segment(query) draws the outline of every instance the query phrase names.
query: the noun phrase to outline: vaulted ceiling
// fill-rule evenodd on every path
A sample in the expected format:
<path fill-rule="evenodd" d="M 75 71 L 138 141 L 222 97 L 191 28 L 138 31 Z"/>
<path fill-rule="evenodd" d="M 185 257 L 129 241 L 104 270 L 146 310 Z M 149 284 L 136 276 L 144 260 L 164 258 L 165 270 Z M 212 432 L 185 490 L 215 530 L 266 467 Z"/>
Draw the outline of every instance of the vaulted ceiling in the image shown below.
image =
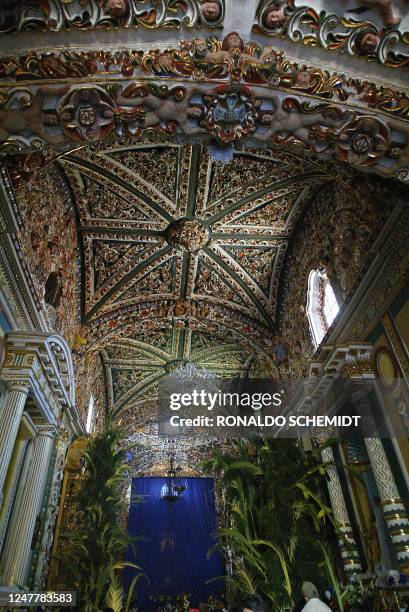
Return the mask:
<path fill-rule="evenodd" d="M 27 2 L 0 2 L 0 30 L 7 32 L 0 67 L 1 152 L 23 153 L 8 164 L 21 215 L 17 242 L 24 269 L 31 273 L 33 294 L 39 310 L 50 316 L 49 302 L 44 304 L 44 285 L 51 270 L 61 272 L 58 307 L 48 320 L 73 344 L 80 337 L 77 378 L 82 414 L 92 387 L 102 396 L 100 381 L 104 378 L 106 400 L 120 421 L 134 429 L 134 437 L 157 456 L 146 464 L 164 462 L 171 444 L 156 434 L 157 384 L 178 364 L 189 361 L 228 377 L 244 372 L 275 374 L 274 353 L 279 328 L 297 338 L 290 361 L 303 362 L 309 332 L 291 316 L 290 325 L 281 312 L 296 312 L 305 324 L 305 280 L 294 261 L 308 261 L 305 247 L 290 249 L 295 233 L 307 244 L 324 243 L 319 253 L 334 252 L 343 269 L 357 268 L 373 223 L 362 204 L 367 188 L 353 167 L 408 181 L 408 106 L 407 78 L 409 13 L 405 2 L 325 2 L 321 0 L 247 0 L 237 12 L 236 2 L 123 0 L 121 11 L 100 0 L 31 0 Z M 307 208 L 319 219 L 327 203 L 334 217 L 324 227 L 299 222 Z M 234 151 L 234 159 L 227 165 L 212 160 L 211 155 Z M 180 442 L 179 458 L 186 460 L 194 455 L 189 441 Z M 343 231 L 357 208 L 359 232 Z M 77 234 L 80 277 L 75 285 Z M 349 183 L 352 178 L 363 187 L 357 196 Z M 76 308 L 78 291 L 81 295 L 81 329 Z M 332 193 L 342 194 L 332 207 Z M 226 109 L 226 92 L 233 94 Z M 344 272 L 342 290 L 348 289 Z M 90 382 L 82 389 L 78 380 Z"/>
<path fill-rule="evenodd" d="M 158 381 L 179 362 L 190 361 L 224 375 L 233 376 L 247 367 L 250 360 L 259 372 L 271 370 L 283 262 L 296 223 L 314 191 L 331 178 L 332 167 L 279 151 L 242 149 L 228 166 L 211 159 L 208 148 L 197 145 L 146 144 L 85 148 L 66 154 L 60 160 L 76 201 L 82 258 L 82 297 L 83 317 L 89 327 L 88 345 L 91 350 L 99 351 L 103 359 L 109 404 L 135 427 L 154 415 L 148 401 L 154 402 Z"/>

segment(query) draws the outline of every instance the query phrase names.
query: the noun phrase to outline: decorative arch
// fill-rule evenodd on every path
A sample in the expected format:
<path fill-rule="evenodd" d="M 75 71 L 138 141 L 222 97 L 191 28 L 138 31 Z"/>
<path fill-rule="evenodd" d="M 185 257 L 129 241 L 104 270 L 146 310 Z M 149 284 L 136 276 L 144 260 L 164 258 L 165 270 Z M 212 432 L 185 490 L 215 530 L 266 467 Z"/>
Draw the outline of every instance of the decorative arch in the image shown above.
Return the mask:
<path fill-rule="evenodd" d="M 41 332 L 12 331 L 7 334 L 7 349 L 6 358 L 2 370 L 2 380 L 12 383 L 21 383 L 30 389 L 41 412 L 42 418 L 54 426 L 62 412 L 68 415 L 73 431 L 81 432 L 83 428 L 75 403 L 75 384 L 73 364 L 69 347 L 65 340 L 58 334 L 49 335 Z"/>
<path fill-rule="evenodd" d="M 74 370 L 70 348 L 64 338 L 58 334 L 53 334 L 47 338 L 46 342 L 55 360 L 62 383 L 62 384 L 66 390 L 71 406 L 75 406 L 75 379 Z"/>

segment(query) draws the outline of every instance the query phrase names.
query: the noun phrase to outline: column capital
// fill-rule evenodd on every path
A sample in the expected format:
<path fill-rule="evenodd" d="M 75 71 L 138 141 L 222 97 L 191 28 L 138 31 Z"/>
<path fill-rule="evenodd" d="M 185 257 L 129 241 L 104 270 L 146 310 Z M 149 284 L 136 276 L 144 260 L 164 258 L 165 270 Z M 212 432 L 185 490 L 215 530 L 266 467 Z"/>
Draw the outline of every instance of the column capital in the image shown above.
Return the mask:
<path fill-rule="evenodd" d="M 7 380 L 7 379 L 3 382 L 5 382 L 7 386 L 7 390 L 10 392 L 16 392 L 26 394 L 27 396 L 30 390 L 30 385 L 28 381 L 19 381 Z"/>
<path fill-rule="evenodd" d="M 364 359 L 360 359 L 352 360 L 347 360 L 341 368 L 340 373 L 341 378 L 345 380 L 356 378 L 362 379 L 363 378 L 374 378 L 374 367 L 372 358 L 366 358 Z"/>
<path fill-rule="evenodd" d="M 55 437 L 57 432 L 55 428 L 49 425 L 40 426 L 42 425 L 38 426 L 37 427 L 37 432 L 36 437 L 46 437 L 53 438 Z"/>

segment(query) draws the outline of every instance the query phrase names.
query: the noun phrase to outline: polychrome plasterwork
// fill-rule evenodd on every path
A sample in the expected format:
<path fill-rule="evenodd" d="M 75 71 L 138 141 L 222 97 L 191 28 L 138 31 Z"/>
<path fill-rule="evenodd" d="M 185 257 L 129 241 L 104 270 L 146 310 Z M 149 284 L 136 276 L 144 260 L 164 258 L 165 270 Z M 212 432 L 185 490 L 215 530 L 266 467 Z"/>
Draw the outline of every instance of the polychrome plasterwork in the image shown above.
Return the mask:
<path fill-rule="evenodd" d="M 10 87 L 10 81 L 2 91 L 1 127 L 2 153 L 59 145 L 62 150 L 84 143 L 119 142 L 125 138 L 137 141 L 153 133 L 164 139 L 202 142 L 214 146 L 214 158 L 231 159 L 234 147 L 243 142 L 263 148 L 276 144 L 291 144 L 319 158 L 332 158 L 388 176 L 395 176 L 403 181 L 408 181 L 408 117 L 409 99 L 406 94 L 286 60 L 282 52 L 250 42 L 246 44 L 237 33 L 232 32 L 222 40 L 215 39 L 184 41 L 178 49 L 125 52 L 114 55 L 92 52 L 90 57 L 79 54 L 74 61 L 65 58 L 63 63 L 96 75 L 105 71 L 105 79 L 77 85 L 68 82 L 54 86 L 29 84 Z M 61 55 L 41 60 L 22 58 L 26 71 L 12 57 L 3 61 L 4 72 L 13 78 L 26 79 L 32 70 L 61 79 Z M 106 60 L 114 70 L 106 80 Z"/>

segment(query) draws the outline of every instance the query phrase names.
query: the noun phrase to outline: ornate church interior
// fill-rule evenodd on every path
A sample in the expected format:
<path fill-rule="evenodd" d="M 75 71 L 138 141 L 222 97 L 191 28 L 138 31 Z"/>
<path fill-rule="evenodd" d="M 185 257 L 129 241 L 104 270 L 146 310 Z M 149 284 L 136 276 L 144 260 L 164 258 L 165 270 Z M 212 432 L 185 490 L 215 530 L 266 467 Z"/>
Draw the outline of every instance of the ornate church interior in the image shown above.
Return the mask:
<path fill-rule="evenodd" d="M 49 610 L 70 607 L 86 612 L 409 611 L 409 2 L 398 0 L 0 0 L 0 610 Z M 298 419 L 293 432 L 257 423 L 256 429 L 188 425 L 176 433 L 162 426 L 171 391 L 251 389 L 254 397 L 266 384 L 286 399 L 274 413 L 283 422 Z M 351 414 L 372 424 L 372 429 L 333 427 L 331 417 Z M 327 414 L 329 427 L 316 426 L 311 415 Z M 201 413 L 216 419 L 220 407 Z"/>

